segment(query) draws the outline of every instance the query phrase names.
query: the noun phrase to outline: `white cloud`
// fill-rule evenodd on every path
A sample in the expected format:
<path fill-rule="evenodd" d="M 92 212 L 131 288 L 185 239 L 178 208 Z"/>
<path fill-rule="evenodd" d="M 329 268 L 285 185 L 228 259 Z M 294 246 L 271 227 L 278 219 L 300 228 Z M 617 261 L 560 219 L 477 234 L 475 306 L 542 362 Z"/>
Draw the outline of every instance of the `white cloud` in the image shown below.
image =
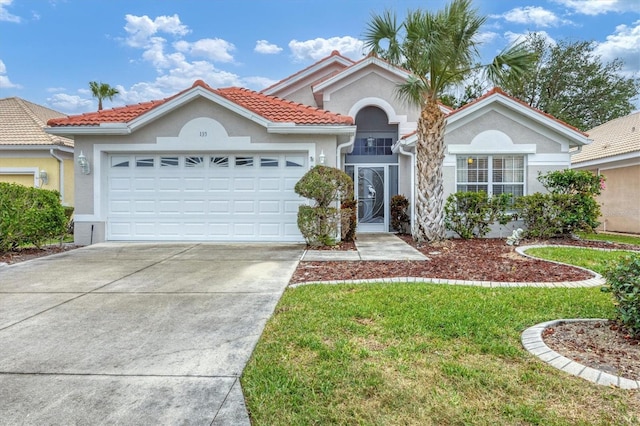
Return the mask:
<path fill-rule="evenodd" d="M 168 16 L 161 16 L 157 17 L 153 20 L 147 16 L 137 16 L 128 14 L 125 16 L 126 24 L 124 28 L 128 35 L 126 42 L 129 46 L 139 48 L 147 47 L 152 37 L 158 33 L 164 33 L 176 36 L 183 36 L 191 32 L 186 25 L 182 24 L 178 15 Z"/>
<path fill-rule="evenodd" d="M 217 38 L 208 38 L 204 39 L 201 39 L 191 43 L 183 40 L 174 43 L 174 48 L 179 51 L 188 53 L 197 57 L 203 57 L 210 60 L 224 63 L 233 62 L 234 59 L 230 52 L 235 51 L 235 46 L 231 43 L 225 40 Z"/>
<path fill-rule="evenodd" d="M 0 88 L 8 89 L 15 88 L 19 88 L 23 87 L 19 85 L 11 82 L 9 78 L 6 74 L 7 74 L 6 67 L 3 61 L 1 59 L 0 61 Z"/>
<path fill-rule="evenodd" d="M 499 33 L 488 31 L 484 31 L 486 32 L 481 32 L 475 37 L 476 42 L 484 44 L 489 43 L 493 41 L 499 37 Z"/>
<path fill-rule="evenodd" d="M 343 37 L 333 37 L 328 39 L 318 38 L 312 40 L 300 41 L 294 39 L 288 44 L 293 54 L 294 60 L 302 62 L 310 59 L 315 61 L 330 55 L 332 51 L 337 50 L 343 55 L 355 59 L 360 59 L 364 54 L 364 44 L 361 40 L 348 36 Z"/>
<path fill-rule="evenodd" d="M 258 40 L 254 49 L 255 52 L 263 54 L 276 54 L 280 53 L 283 49 L 275 44 L 270 43 L 266 40 Z"/>
<path fill-rule="evenodd" d="M 266 88 L 276 83 L 279 80 L 275 80 L 264 77 L 256 76 L 246 77 L 242 78 L 243 86 L 244 87 L 254 90 L 261 90 Z"/>
<path fill-rule="evenodd" d="M 0 21 L 8 22 L 21 23 L 21 18 L 8 12 L 7 8 L 12 4 L 13 0 L 0 0 Z"/>
<path fill-rule="evenodd" d="M 607 36 L 606 41 L 598 44 L 593 52 L 602 57 L 603 61 L 610 62 L 617 58 L 622 59 L 625 63 L 624 71 L 626 75 L 630 76 L 634 74 L 637 78 L 640 73 L 640 19 L 631 26 L 623 25 L 617 26 L 614 34 Z"/>
<path fill-rule="evenodd" d="M 573 22 L 561 18 L 551 11 L 550 11 L 538 6 L 528 6 L 526 7 L 513 9 L 501 15 L 492 15 L 493 18 L 502 18 L 511 23 L 523 24 L 527 25 L 532 24 L 541 27 L 556 27 L 565 24 L 570 24 Z"/>
<path fill-rule="evenodd" d="M 557 3 L 563 5 L 569 8 L 574 12 L 578 14 L 593 15 L 605 14 L 609 12 L 628 12 L 628 11 L 640 13 L 640 2 L 637 0 L 551 0 Z"/>
<path fill-rule="evenodd" d="M 97 105 L 91 100 L 75 95 L 69 95 L 65 93 L 58 93 L 47 99 L 47 103 L 53 107 L 54 109 L 68 113 L 74 113 L 96 109 Z"/>

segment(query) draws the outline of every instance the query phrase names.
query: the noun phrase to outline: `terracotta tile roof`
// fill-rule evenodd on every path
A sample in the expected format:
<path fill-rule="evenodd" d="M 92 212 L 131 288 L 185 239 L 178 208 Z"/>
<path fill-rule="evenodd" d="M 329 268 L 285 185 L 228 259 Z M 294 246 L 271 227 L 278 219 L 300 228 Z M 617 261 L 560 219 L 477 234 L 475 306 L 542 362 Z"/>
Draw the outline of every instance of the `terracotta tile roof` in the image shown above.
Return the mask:
<path fill-rule="evenodd" d="M 640 158 L 640 111 L 626 116 L 615 119 L 589 130 L 589 137 L 594 141 L 590 144 L 583 147 L 581 152 L 577 153 L 572 156 L 572 163 L 574 164 L 582 162 L 596 160 L 623 154 L 635 152 Z"/>
<path fill-rule="evenodd" d="M 558 119 L 553 116 L 538 109 L 532 107 L 526 103 L 508 94 L 498 87 L 495 87 L 483 95 L 471 102 L 457 109 L 452 111 L 448 116 L 452 116 L 489 97 L 495 94 L 499 94 L 504 96 L 512 100 L 531 110 L 543 115 L 552 120 L 570 129 L 583 135 L 584 136 L 588 136 L 588 134 L 569 124 L 563 121 Z"/>
<path fill-rule="evenodd" d="M 17 97 L 0 99 L 0 145 L 37 145 L 73 147 L 73 139 L 49 134 L 44 131 L 48 119 L 63 117 L 67 117 L 64 114 L 45 107 L 22 99 Z"/>
<path fill-rule="evenodd" d="M 103 123 L 127 123 L 158 107 L 196 87 L 201 87 L 238 105 L 270 121 L 280 123 L 293 123 L 301 125 L 352 125 L 354 120 L 350 117 L 333 113 L 320 109 L 289 101 L 273 96 L 269 96 L 251 90 L 235 87 L 219 89 L 213 89 L 201 80 L 198 80 L 189 88 L 173 96 L 164 99 L 73 116 L 63 119 L 55 119 L 49 120 L 48 124 L 53 127 L 62 126 L 97 126 Z"/>

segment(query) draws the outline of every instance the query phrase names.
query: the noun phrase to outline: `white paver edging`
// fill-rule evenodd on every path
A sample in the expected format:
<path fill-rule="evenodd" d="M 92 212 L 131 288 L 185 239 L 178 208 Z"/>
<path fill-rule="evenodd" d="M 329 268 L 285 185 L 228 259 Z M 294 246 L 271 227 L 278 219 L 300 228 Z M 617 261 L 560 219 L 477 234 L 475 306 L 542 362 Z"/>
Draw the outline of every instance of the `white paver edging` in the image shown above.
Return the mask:
<path fill-rule="evenodd" d="M 610 374 L 600 370 L 585 366 L 577 362 L 565 357 L 549 348 L 544 342 L 542 336 L 544 330 L 562 323 L 573 322 L 602 321 L 606 321 L 606 319 L 559 319 L 538 324 L 527 329 L 521 334 L 521 341 L 525 349 L 533 355 L 552 366 L 569 374 L 580 377 L 584 379 L 600 385 L 611 386 L 615 386 L 625 389 L 640 389 L 640 381 L 630 379 Z"/>

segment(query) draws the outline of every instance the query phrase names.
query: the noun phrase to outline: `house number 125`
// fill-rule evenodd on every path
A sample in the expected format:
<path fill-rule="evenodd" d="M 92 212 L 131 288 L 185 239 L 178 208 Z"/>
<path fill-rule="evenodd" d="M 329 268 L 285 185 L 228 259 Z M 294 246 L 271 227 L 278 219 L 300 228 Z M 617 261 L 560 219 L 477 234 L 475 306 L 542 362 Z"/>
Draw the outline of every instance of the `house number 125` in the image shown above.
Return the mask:
<path fill-rule="evenodd" d="M 199 134 L 200 137 L 205 137 L 207 136 L 207 132 L 205 131 L 200 131 Z"/>

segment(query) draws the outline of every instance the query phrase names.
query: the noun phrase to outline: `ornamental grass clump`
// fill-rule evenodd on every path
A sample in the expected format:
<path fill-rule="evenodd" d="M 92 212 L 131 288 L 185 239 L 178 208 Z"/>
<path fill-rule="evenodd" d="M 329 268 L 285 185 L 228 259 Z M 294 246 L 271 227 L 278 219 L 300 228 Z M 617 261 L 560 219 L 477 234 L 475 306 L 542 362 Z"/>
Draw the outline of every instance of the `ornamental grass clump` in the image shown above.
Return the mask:
<path fill-rule="evenodd" d="M 609 264 L 603 275 L 607 280 L 607 286 L 603 288 L 604 291 L 611 292 L 615 300 L 617 320 L 626 328 L 633 337 L 640 338 L 640 255 L 636 254 L 632 254 L 623 258 L 616 262 Z"/>
<path fill-rule="evenodd" d="M 347 174 L 338 169 L 321 165 L 317 165 L 306 173 L 295 185 L 294 190 L 297 194 L 315 201 L 313 206 L 303 205 L 298 208 L 298 227 L 308 244 L 314 246 L 326 246 L 335 245 L 341 217 L 337 208 L 330 206 L 337 201 L 345 201 L 353 198 L 353 181 Z"/>

